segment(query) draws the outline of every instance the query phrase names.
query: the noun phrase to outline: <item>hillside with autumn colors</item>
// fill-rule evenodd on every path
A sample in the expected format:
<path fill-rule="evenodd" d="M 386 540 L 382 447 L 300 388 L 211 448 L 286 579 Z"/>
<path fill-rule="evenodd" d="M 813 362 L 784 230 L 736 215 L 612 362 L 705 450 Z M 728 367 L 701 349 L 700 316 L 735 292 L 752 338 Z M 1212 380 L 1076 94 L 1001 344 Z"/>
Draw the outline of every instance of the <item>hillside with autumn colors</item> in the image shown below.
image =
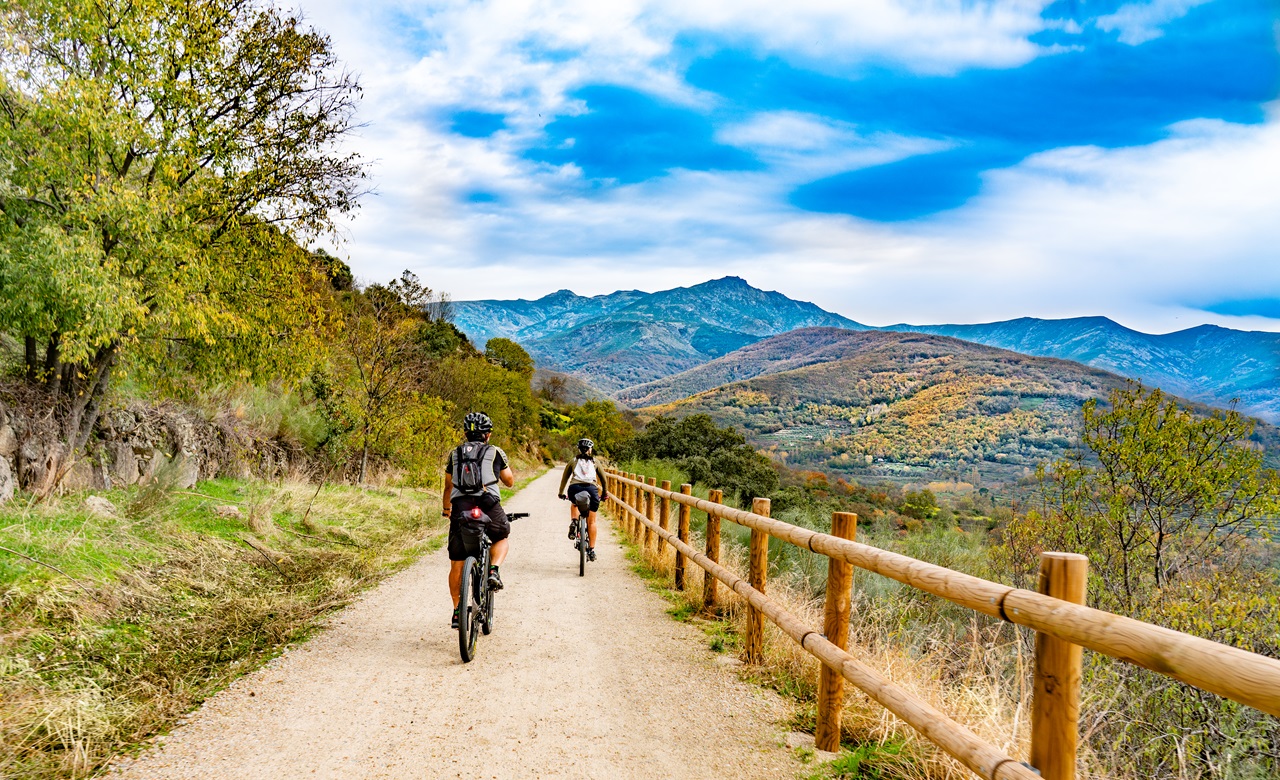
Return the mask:
<path fill-rule="evenodd" d="M 949 479 L 970 482 L 1008 482 L 1030 475 L 1037 465 L 1061 457 L 1078 437 L 1082 404 L 1126 385 L 1127 379 L 1070 361 L 1033 357 L 950 338 L 925 334 L 810 328 L 767 339 L 711 363 L 646 386 L 643 398 L 690 396 L 648 406 L 643 411 L 651 415 L 709 413 L 717 422 L 743 428 L 754 444 L 789 466 L 822 469 L 864 479 L 923 480 Z M 1253 436 L 1257 445 L 1273 452 L 1280 448 L 1276 428 L 1260 423 Z M 719 385 L 733 375 L 746 378 Z"/>

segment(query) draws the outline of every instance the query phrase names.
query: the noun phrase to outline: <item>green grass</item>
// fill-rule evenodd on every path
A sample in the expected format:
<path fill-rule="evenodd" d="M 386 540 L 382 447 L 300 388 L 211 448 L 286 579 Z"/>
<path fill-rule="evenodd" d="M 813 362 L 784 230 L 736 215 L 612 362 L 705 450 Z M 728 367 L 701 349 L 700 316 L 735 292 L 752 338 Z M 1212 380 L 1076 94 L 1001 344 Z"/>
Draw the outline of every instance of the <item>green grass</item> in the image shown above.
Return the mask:
<path fill-rule="evenodd" d="M 327 486 L 212 480 L 187 490 L 152 487 L 103 492 L 118 509 L 116 517 L 101 517 L 86 510 L 83 496 L 68 496 L 37 505 L 20 498 L 0 508 L 0 545 L 14 552 L 0 551 L 0 777 L 36 780 L 92 776 L 112 755 L 129 751 L 236 678 L 313 632 L 318 620 L 382 578 L 443 545 L 447 529 L 438 494 L 411 490 L 393 491 Z M 239 516 L 218 514 L 216 507 L 236 506 Z M 509 496 L 536 476 L 535 472 L 503 496 Z"/>

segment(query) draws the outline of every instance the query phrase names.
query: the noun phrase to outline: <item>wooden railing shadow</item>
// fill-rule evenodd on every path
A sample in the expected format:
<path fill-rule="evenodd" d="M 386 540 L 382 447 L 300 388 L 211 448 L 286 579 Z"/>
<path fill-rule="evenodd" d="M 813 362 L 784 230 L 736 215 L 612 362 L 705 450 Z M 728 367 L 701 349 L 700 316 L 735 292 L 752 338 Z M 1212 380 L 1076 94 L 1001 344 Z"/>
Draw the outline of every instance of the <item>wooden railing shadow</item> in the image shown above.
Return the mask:
<path fill-rule="evenodd" d="M 839 750 L 843 685 L 846 679 L 981 777 L 991 780 L 1075 779 L 1083 647 L 1151 670 L 1280 718 L 1280 660 L 1085 606 L 1088 560 L 1082 555 L 1042 552 L 1038 592 L 1007 586 L 856 542 L 856 515 L 836 512 L 829 535 L 769 518 L 769 499 L 755 499 L 750 512 L 724 505 L 719 490 L 706 499 L 695 498 L 688 483 L 676 491 L 645 476 L 606 470 L 611 505 L 617 509 L 624 529 L 647 551 L 670 543 L 675 550 L 675 587 L 684 590 L 688 559 L 705 569 L 703 604 L 710 610 L 718 605 L 717 583 L 723 583 L 744 599 L 748 606 L 744 652 L 747 662 L 760 662 L 763 648 L 763 618 L 769 619 L 821 662 L 816 741 L 821 750 Z M 1003 752 L 921 699 L 892 682 L 846 651 L 853 570 L 856 566 L 999 619 L 1036 630 L 1030 755 L 1025 763 Z M 812 629 L 765 595 L 769 536 L 829 557 L 823 631 Z M 750 528 L 749 574 L 746 580 L 720 564 L 721 519 Z M 707 513 L 706 550 L 698 551 L 689 544 L 690 511 L 695 508 Z M 671 503 L 679 506 L 675 533 L 670 530 Z"/>

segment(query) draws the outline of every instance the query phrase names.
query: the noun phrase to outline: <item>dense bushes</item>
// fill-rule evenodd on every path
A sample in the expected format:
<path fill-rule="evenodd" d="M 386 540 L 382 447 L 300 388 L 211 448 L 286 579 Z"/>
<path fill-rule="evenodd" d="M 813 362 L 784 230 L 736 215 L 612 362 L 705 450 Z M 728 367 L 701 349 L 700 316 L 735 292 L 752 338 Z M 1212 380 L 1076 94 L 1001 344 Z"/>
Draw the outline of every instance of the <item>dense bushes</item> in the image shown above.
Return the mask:
<path fill-rule="evenodd" d="M 688 474 L 691 480 L 723 490 L 743 503 L 750 501 L 752 497 L 770 495 L 778 486 L 778 476 L 768 458 L 758 453 L 747 444 L 744 435 L 731 428 L 720 428 L 704 413 L 676 421 L 664 416 L 656 417 L 622 449 L 623 458 L 636 460 L 659 459 L 672 461 Z"/>

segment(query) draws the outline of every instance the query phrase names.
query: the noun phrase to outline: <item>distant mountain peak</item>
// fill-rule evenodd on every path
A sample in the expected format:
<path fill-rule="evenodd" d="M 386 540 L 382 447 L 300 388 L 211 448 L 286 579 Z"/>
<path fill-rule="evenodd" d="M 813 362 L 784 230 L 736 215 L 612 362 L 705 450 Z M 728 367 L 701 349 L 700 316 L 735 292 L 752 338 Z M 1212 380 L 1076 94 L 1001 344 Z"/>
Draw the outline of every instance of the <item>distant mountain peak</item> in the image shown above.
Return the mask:
<path fill-rule="evenodd" d="M 742 277 L 731 275 L 720 278 L 711 280 L 696 286 L 703 287 L 709 287 L 713 286 L 720 287 L 754 287 Z"/>

